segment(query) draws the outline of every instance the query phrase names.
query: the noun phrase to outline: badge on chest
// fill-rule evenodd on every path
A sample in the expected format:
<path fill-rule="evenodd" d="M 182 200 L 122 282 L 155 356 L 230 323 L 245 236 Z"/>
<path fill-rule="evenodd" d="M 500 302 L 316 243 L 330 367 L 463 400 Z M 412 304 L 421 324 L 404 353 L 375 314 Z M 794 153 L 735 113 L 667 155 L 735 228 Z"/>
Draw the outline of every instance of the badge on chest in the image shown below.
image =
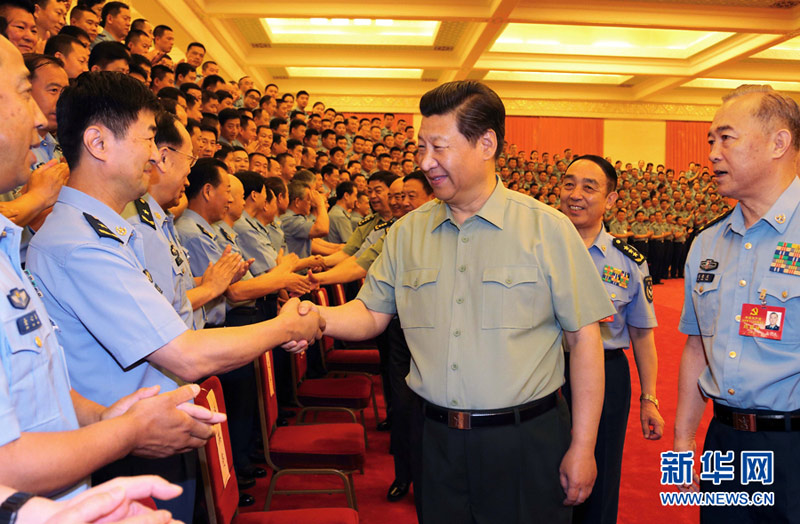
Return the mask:
<path fill-rule="evenodd" d="M 742 307 L 739 335 L 777 340 L 781 340 L 784 321 L 785 319 L 785 308 L 768 306 L 760 304 L 749 304 L 745 303 Z"/>
<path fill-rule="evenodd" d="M 796 244 L 788 242 L 779 242 L 774 253 L 773 260 L 770 266 L 769 271 L 774 272 L 794 275 L 796 276 L 800 275 L 800 244 Z"/>
<path fill-rule="evenodd" d="M 605 282 L 611 283 L 625 289 L 627 289 L 630 278 L 630 273 L 623 271 L 623 270 L 606 265 L 603 269 L 602 280 Z"/>

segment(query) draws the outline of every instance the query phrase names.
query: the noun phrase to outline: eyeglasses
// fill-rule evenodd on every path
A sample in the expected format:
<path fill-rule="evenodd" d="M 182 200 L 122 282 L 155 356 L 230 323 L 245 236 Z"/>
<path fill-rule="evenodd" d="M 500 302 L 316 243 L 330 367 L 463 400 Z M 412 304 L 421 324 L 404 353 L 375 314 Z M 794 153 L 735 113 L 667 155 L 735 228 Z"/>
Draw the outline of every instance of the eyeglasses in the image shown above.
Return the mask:
<path fill-rule="evenodd" d="M 180 151 L 171 146 L 166 146 L 167 149 L 174 152 L 187 157 L 191 159 L 191 161 L 190 168 L 194 166 L 196 163 L 199 157 L 189 154 Z"/>

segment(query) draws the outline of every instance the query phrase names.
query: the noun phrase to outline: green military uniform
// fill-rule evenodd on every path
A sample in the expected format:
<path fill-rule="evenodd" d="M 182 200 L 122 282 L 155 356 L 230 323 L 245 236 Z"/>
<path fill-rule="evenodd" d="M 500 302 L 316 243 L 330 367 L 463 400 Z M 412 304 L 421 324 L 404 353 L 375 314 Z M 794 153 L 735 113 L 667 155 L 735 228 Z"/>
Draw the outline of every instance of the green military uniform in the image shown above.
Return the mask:
<path fill-rule="evenodd" d="M 346 244 L 341 250 L 351 257 L 357 253 L 368 236 L 374 231 L 376 227 L 393 221 L 393 218 L 387 221 L 382 219 L 380 215 L 374 213 L 361 220 L 348 239 Z"/>
<path fill-rule="evenodd" d="M 616 234 L 623 235 L 629 232 L 628 222 L 624 221 L 621 222 L 615 219 L 609 225 L 609 232 L 612 234 Z"/>
<path fill-rule="evenodd" d="M 647 238 L 641 239 L 636 239 L 631 236 L 630 242 L 638 251 L 647 257 L 649 256 L 649 241 Z M 631 230 L 635 236 L 638 235 L 645 235 L 651 230 L 649 222 L 640 222 L 636 221 L 631 224 Z"/>
<path fill-rule="evenodd" d="M 651 239 L 649 244 L 650 251 L 648 259 L 653 280 L 655 284 L 660 283 L 661 279 L 665 278 L 664 271 L 667 266 L 668 248 L 667 240 L 664 238 L 660 239 Z M 668 223 L 664 222 L 656 222 L 649 224 L 655 237 L 671 230 Z"/>
<path fill-rule="evenodd" d="M 526 521 L 570 522 L 570 509 L 562 504 L 564 497 L 558 478 L 559 463 L 570 442 L 567 406 L 555 394 L 564 382 L 564 358 L 561 349 L 562 330 L 575 331 L 615 312 L 583 243 L 566 217 L 534 200 L 506 189 L 499 182 L 481 210 L 458 226 L 447 204 L 434 200 L 401 219 L 386 235 L 383 251 L 372 266 L 358 298 L 372 311 L 398 315 L 413 359 L 406 382 L 426 403 L 423 435 L 422 512 L 426 522 L 459 522 L 481 517 L 494 522 Z M 512 411 L 512 422 L 502 426 L 495 415 L 491 426 L 472 431 L 459 421 L 473 420 L 472 410 Z M 522 417 L 546 402 L 549 407 L 531 419 Z M 574 283 L 580 282 L 580 294 Z"/>

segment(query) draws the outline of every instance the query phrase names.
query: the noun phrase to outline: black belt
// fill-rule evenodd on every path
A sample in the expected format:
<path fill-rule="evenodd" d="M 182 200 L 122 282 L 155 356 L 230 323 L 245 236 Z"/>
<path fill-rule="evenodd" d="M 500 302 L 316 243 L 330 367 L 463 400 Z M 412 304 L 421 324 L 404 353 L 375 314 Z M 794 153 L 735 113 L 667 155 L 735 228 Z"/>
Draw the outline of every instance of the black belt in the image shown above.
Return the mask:
<path fill-rule="evenodd" d="M 498 426 L 515 424 L 517 421 L 522 422 L 532 419 L 552 409 L 556 406 L 560 391 L 560 389 L 547 396 L 521 406 L 501 410 L 481 411 L 458 411 L 445 409 L 425 402 L 424 413 L 427 418 L 445 424 L 450 428 L 466 430 L 478 427 Z"/>
<path fill-rule="evenodd" d="M 741 431 L 751 432 L 766 431 L 800 431 L 800 413 L 786 413 L 760 412 L 750 413 L 739 411 L 715 402 L 714 405 L 714 418 L 718 421 L 735 429 Z"/>

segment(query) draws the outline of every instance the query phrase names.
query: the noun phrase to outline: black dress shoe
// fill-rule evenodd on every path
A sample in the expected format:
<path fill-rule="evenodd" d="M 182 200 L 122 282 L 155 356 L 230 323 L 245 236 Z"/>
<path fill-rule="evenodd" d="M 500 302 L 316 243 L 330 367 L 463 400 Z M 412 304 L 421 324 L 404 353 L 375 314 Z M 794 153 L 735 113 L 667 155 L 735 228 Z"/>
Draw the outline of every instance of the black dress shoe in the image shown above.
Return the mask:
<path fill-rule="evenodd" d="M 276 421 L 276 426 L 279 427 L 284 427 L 289 425 L 289 423 L 287 419 L 285 418 L 277 418 Z"/>
<path fill-rule="evenodd" d="M 257 478 L 262 478 L 266 477 L 266 473 L 267 473 L 265 469 L 257 466 L 252 466 L 245 468 L 242 472 L 243 477 L 249 477 L 254 479 Z"/>
<path fill-rule="evenodd" d="M 266 459 L 264 453 L 261 451 L 254 451 L 248 455 L 249 460 L 253 463 L 261 464 L 265 464 L 266 463 Z"/>
<path fill-rule="evenodd" d="M 255 504 L 255 499 L 252 495 L 245 493 L 240 493 L 238 507 L 246 507 Z"/>
<path fill-rule="evenodd" d="M 377 431 L 390 431 L 392 425 L 391 420 L 388 418 L 377 424 Z"/>
<path fill-rule="evenodd" d="M 390 487 L 387 494 L 387 499 L 391 502 L 395 502 L 401 500 L 408 493 L 410 485 L 406 482 L 399 482 L 395 480 Z"/>
<path fill-rule="evenodd" d="M 237 475 L 237 480 L 238 486 L 240 490 L 245 490 L 254 487 L 256 483 L 255 478 L 241 475 Z"/>

